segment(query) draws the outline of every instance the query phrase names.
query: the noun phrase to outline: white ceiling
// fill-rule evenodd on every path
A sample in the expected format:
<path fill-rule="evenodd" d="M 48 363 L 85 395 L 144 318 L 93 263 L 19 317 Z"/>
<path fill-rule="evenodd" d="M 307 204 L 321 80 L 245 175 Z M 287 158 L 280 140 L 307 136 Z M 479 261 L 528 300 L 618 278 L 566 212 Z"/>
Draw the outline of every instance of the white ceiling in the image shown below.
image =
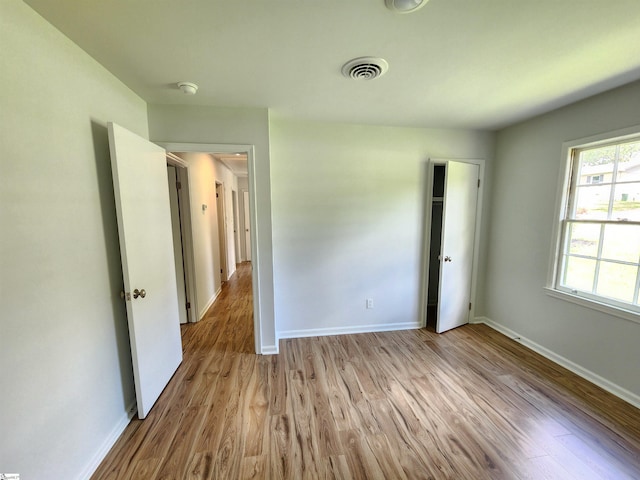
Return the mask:
<path fill-rule="evenodd" d="M 403 126 L 495 129 L 640 78 L 640 0 L 431 0 L 424 8 L 412 14 L 400 15 L 387 10 L 381 0 L 24 0 L 149 103 L 158 103 L 270 108 L 273 116 L 324 121 Z M 374 81 L 352 80 L 342 77 L 341 68 L 346 61 L 359 56 L 381 56 L 389 62 L 388 74 Z M 174 85 L 179 81 L 191 81 L 201 86 L 196 96 L 183 95 Z"/>

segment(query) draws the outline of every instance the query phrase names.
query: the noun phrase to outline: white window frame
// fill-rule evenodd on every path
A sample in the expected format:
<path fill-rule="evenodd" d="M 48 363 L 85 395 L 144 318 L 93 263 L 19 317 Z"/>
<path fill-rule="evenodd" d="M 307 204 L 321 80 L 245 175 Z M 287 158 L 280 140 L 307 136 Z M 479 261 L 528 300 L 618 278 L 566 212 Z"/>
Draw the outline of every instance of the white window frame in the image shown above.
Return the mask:
<path fill-rule="evenodd" d="M 552 231 L 552 245 L 545 292 L 552 297 L 567 301 L 640 324 L 640 312 L 631 309 L 626 306 L 604 298 L 558 286 L 561 273 L 560 262 L 563 253 L 564 231 L 563 224 L 568 214 L 569 202 L 569 190 L 573 160 L 573 151 L 577 149 L 589 148 L 616 143 L 622 143 L 640 136 L 640 124 L 632 127 L 582 138 L 563 143 L 562 148 L 560 171 L 559 171 L 554 223 Z"/>

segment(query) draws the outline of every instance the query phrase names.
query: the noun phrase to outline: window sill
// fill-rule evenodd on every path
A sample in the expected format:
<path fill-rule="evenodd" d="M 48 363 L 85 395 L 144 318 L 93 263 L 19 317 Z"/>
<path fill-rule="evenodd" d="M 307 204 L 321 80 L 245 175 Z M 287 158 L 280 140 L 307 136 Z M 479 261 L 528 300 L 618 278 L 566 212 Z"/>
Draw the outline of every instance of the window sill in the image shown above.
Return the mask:
<path fill-rule="evenodd" d="M 555 298 L 573 303 L 590 309 L 595 310 L 629 321 L 640 324 L 640 314 L 632 311 L 616 307 L 576 295 L 567 293 L 548 287 L 544 287 L 545 293 L 550 296 Z"/>

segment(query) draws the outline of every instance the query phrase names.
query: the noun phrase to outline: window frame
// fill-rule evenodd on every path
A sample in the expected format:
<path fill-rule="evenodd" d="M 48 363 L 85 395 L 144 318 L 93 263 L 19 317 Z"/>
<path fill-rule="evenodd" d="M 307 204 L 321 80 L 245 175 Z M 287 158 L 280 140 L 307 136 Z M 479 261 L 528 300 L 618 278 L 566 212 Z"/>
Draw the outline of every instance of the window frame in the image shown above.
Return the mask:
<path fill-rule="evenodd" d="M 545 291 L 550 296 L 625 319 L 640 324 L 640 307 L 637 311 L 634 306 L 589 293 L 574 290 L 560 286 L 560 278 L 562 271 L 560 264 L 564 251 L 566 230 L 564 227 L 565 221 L 570 220 L 571 179 L 574 162 L 574 152 L 578 150 L 605 146 L 640 139 L 640 124 L 630 127 L 565 142 L 562 144 L 561 163 L 559 172 L 555 210 L 555 218 L 552 231 L 552 245 Z"/>

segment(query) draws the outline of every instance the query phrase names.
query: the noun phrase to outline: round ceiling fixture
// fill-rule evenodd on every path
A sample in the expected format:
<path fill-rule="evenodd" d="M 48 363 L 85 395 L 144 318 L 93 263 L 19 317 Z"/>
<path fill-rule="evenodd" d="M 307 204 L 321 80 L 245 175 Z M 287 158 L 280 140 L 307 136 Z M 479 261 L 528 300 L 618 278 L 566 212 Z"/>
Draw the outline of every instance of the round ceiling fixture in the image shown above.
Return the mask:
<path fill-rule="evenodd" d="M 385 0 L 386 7 L 397 13 L 410 13 L 415 11 L 421 8 L 426 4 L 428 0 Z"/>
<path fill-rule="evenodd" d="M 369 57 L 361 57 L 350 60 L 342 68 L 343 75 L 349 78 L 360 80 L 371 80 L 382 76 L 388 69 L 388 64 L 383 58 Z"/>
<path fill-rule="evenodd" d="M 177 85 L 180 90 L 185 94 L 190 95 L 195 95 L 198 89 L 198 85 L 194 83 L 188 82 L 179 82 Z"/>

